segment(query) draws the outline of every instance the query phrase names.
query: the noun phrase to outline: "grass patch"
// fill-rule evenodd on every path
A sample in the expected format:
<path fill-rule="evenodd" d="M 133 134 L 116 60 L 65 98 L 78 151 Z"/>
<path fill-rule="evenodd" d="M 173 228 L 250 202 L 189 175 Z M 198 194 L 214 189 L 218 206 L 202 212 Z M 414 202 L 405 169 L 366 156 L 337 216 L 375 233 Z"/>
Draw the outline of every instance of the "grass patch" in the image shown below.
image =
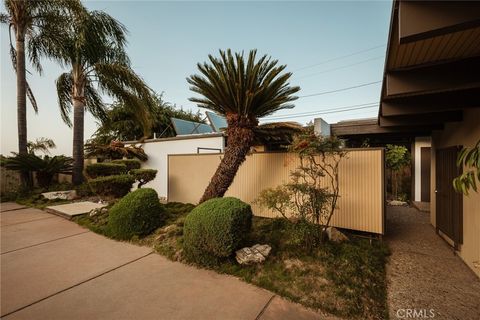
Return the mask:
<path fill-rule="evenodd" d="M 371 241 L 352 237 L 348 243 L 326 243 L 310 252 L 305 252 L 304 246 L 298 243 L 291 225 L 283 220 L 254 217 L 252 231 L 244 245 L 249 246 L 257 243 L 272 245 L 272 252 L 263 264 L 250 266 L 240 266 L 233 257 L 219 265 L 212 267 L 215 271 L 236 276 L 245 281 L 272 291 L 293 301 L 315 309 L 320 309 L 334 315 L 350 319 L 387 319 L 385 266 L 389 251 L 385 244 L 379 241 Z M 182 260 L 183 225 L 186 215 L 195 207 L 190 204 L 168 203 L 166 223 L 152 234 L 142 238 L 135 237 L 130 241 L 136 244 L 151 247 L 157 252 L 173 260 Z M 105 227 L 108 220 L 108 213 L 91 217 L 86 216 L 73 219 L 96 232 L 104 234 Z"/>

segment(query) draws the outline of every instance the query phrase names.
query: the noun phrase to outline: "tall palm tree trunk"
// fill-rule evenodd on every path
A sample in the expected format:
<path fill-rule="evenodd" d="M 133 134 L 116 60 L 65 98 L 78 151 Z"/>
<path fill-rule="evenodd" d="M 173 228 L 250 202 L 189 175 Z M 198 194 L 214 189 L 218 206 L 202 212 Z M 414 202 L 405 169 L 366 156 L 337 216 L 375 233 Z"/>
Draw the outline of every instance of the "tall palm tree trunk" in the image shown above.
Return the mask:
<path fill-rule="evenodd" d="M 74 97 L 73 100 L 73 158 L 74 160 L 72 176 L 72 183 L 77 186 L 83 182 L 84 152 L 84 120 L 85 106 L 84 99 L 79 97 Z"/>
<path fill-rule="evenodd" d="M 26 106 L 26 77 L 25 54 L 25 38 L 22 30 L 18 29 L 16 32 L 16 60 L 17 82 L 17 119 L 18 141 L 18 154 L 27 154 L 27 129 Z M 33 182 L 28 172 L 22 172 L 20 174 L 22 185 L 25 187 L 30 188 Z"/>
<path fill-rule="evenodd" d="M 25 42 L 23 37 L 17 35 L 16 46 L 16 58 L 17 80 L 17 115 L 18 137 L 19 154 L 27 154 L 27 130 L 26 107 L 26 78 L 25 55 Z"/>
<path fill-rule="evenodd" d="M 227 144 L 223 158 L 199 202 L 201 203 L 210 199 L 218 197 L 223 197 L 226 192 L 233 181 L 240 166 L 245 160 L 254 140 L 253 122 L 247 119 L 238 120 L 238 116 L 227 116 L 228 127 L 226 131 L 227 137 Z"/>

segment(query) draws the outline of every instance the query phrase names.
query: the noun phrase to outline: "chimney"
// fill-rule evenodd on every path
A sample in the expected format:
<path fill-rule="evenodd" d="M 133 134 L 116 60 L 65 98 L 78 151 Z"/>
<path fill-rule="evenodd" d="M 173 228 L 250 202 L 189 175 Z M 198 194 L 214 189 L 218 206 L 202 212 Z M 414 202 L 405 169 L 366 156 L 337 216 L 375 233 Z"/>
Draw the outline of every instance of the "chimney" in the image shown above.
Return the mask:
<path fill-rule="evenodd" d="M 330 136 L 330 124 L 329 124 L 321 118 L 315 118 L 314 121 L 314 130 L 315 134 L 323 136 Z"/>

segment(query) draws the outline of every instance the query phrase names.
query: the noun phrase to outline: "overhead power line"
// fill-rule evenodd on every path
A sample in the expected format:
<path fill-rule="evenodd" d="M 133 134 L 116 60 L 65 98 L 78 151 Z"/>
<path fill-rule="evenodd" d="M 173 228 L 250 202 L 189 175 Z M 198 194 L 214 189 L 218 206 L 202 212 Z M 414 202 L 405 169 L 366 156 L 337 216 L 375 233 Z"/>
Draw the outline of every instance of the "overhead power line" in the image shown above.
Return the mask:
<path fill-rule="evenodd" d="M 342 88 L 334 90 L 311 94 L 307 95 L 300 96 L 297 98 L 303 98 L 317 96 L 333 93 L 337 92 L 350 90 L 353 89 L 367 86 L 383 82 L 381 81 L 376 81 L 374 82 L 366 83 L 350 87 Z"/>
<path fill-rule="evenodd" d="M 351 67 L 365 63 L 370 61 L 377 60 L 384 57 L 385 56 L 378 56 L 376 57 L 360 61 L 359 62 L 347 65 L 341 66 L 334 68 L 321 71 L 294 78 L 296 80 L 302 79 L 310 77 L 317 75 L 326 73 L 334 71 Z"/>
<path fill-rule="evenodd" d="M 271 119 L 288 117 L 293 116 L 307 116 L 321 112 L 335 111 L 342 110 L 354 107 L 360 107 L 365 106 L 378 105 L 378 104 L 377 100 L 373 102 L 366 103 L 351 105 L 343 106 L 329 107 L 325 109 L 323 108 L 325 107 L 315 107 L 316 111 L 312 111 L 296 113 L 292 113 L 281 115 L 276 115 L 264 118 L 267 119 Z"/>
<path fill-rule="evenodd" d="M 314 64 L 306 66 L 293 70 L 293 72 L 302 70 L 318 66 L 329 62 L 346 58 L 352 56 L 362 53 L 366 52 L 371 51 L 378 48 L 384 47 L 387 45 L 383 44 L 381 45 L 375 46 L 373 47 L 358 51 L 345 55 L 333 58 Z"/>
<path fill-rule="evenodd" d="M 310 116 L 314 116 L 328 114 L 345 112 L 349 111 L 365 109 L 372 108 L 378 108 L 378 104 L 375 105 L 359 107 L 346 109 L 336 111 L 324 112 L 317 112 L 319 113 L 308 115 Z M 265 118 L 265 120 L 277 120 L 290 119 L 294 118 L 307 117 L 304 115 L 299 115 L 295 116 L 287 116 L 280 118 L 273 119 L 269 119 Z"/>

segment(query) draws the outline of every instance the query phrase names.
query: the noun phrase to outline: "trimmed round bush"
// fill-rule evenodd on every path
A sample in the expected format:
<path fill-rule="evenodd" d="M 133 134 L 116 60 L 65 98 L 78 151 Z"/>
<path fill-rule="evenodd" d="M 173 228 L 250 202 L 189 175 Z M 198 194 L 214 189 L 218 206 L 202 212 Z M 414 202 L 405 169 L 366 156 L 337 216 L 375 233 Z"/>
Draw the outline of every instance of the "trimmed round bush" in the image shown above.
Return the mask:
<path fill-rule="evenodd" d="M 228 257 L 237 249 L 250 231 L 252 220 L 252 211 L 250 205 L 236 198 L 230 197 L 218 198 L 211 199 L 199 205 L 190 212 L 185 219 L 184 230 L 184 239 L 183 246 L 186 258 L 191 261 L 206 265 L 210 265 L 215 264 Z"/>
<path fill-rule="evenodd" d="M 163 205 L 159 201 L 158 195 L 155 190 L 148 188 L 143 188 L 130 193 L 123 198 L 110 209 L 107 230 L 108 234 L 113 238 L 125 240 L 130 239 L 134 236 L 143 236 L 152 232 L 162 224 L 165 219 L 166 211 Z"/>
<path fill-rule="evenodd" d="M 118 164 L 122 164 L 126 166 L 126 171 L 128 172 L 133 169 L 140 169 L 141 165 L 141 163 L 139 160 L 133 159 L 116 159 L 118 160 L 113 160 L 112 163 Z"/>
<path fill-rule="evenodd" d="M 100 195 L 107 196 L 122 197 L 129 193 L 135 180 L 133 176 L 126 174 L 120 175 L 115 175 L 103 177 L 99 177 L 94 179 L 89 180 L 89 184 L 93 192 Z"/>
<path fill-rule="evenodd" d="M 87 165 L 85 169 L 87 176 L 91 178 L 95 178 L 103 176 L 119 175 L 124 174 L 127 172 L 127 167 L 125 164 L 117 163 L 105 162 L 107 163 L 96 163 Z"/>
<path fill-rule="evenodd" d="M 129 171 L 129 174 L 133 176 L 135 180 L 139 182 L 138 188 L 141 188 L 142 186 L 155 178 L 158 171 L 154 169 L 133 169 Z"/>

